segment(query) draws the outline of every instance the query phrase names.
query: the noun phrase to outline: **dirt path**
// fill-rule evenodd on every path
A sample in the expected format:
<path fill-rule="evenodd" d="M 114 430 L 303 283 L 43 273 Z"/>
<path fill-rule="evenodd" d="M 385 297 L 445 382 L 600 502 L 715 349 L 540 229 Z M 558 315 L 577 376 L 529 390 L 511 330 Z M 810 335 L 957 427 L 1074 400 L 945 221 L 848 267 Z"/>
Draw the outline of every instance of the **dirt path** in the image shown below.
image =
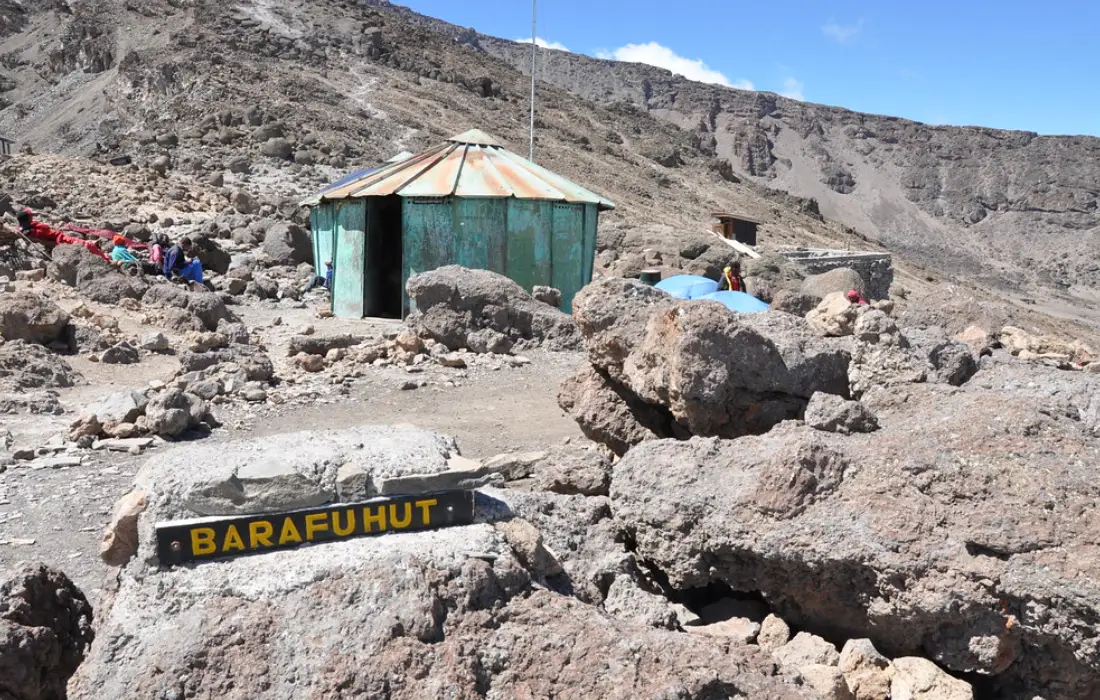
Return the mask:
<path fill-rule="evenodd" d="M 324 374 L 298 381 L 317 397 L 278 405 L 227 405 L 216 409 L 224 425 L 206 439 L 218 441 L 304 430 L 336 429 L 371 423 L 415 425 L 455 436 L 466 457 L 485 458 L 507 451 L 539 448 L 567 438 L 584 439 L 575 423 L 558 408 L 555 396 L 558 385 L 583 362 L 581 355 L 534 352 L 529 365 L 496 367 L 476 366 L 460 371 L 437 368 L 418 376 L 427 385 L 411 390 L 403 389 L 413 375 L 396 368 L 367 368 L 365 375 L 343 389 L 329 385 Z M 68 573 L 96 604 L 108 569 L 97 559 L 100 535 L 115 501 L 130 488 L 133 477 L 146 457 L 84 451 L 84 463 L 78 466 L 35 470 L 21 462 L 0 474 L 0 568 L 25 560 L 43 561 Z M 123 369 L 75 360 L 90 383 L 60 393 L 68 413 L 59 417 L 9 416 L 2 426 L 17 436 L 17 446 L 45 443 L 52 436 L 63 434 L 84 405 L 116 390 L 144 387 L 150 379 L 168 379 L 175 370 L 174 358 L 160 355 Z M 396 328 L 396 322 L 319 319 L 312 308 L 234 308 L 249 326 L 257 329 L 277 366 L 287 366 L 286 342 L 306 324 L 315 326 L 317 334 L 352 333 L 377 337 Z M 185 442 L 156 449 L 187 449 Z"/>

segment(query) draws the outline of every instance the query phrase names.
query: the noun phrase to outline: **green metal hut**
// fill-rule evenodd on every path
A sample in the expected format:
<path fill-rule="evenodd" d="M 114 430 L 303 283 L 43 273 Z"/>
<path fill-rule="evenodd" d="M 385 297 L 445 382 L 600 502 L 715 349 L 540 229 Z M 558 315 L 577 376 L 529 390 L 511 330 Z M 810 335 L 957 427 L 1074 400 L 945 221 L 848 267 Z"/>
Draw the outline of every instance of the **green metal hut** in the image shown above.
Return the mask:
<path fill-rule="evenodd" d="M 615 208 L 611 202 L 503 148 L 495 139 L 475 128 L 416 156 L 365 173 L 353 180 L 328 189 L 302 203 L 310 207 L 316 261 L 334 261 L 333 312 L 339 317 L 358 318 L 369 316 L 405 317 L 411 309 L 403 284 L 410 276 L 451 264 L 490 270 L 506 275 L 529 291 L 537 284 L 561 289 L 563 310 L 570 311 L 573 296 L 592 279 L 599 211 Z"/>

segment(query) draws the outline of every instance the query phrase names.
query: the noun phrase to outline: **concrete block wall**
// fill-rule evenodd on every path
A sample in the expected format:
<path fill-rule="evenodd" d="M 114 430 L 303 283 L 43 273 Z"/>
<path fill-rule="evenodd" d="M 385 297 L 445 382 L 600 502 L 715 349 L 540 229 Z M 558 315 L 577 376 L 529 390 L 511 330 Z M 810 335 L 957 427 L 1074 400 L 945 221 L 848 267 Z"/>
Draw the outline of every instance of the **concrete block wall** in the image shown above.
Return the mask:
<path fill-rule="evenodd" d="M 783 253 L 784 257 L 800 265 L 804 270 L 807 276 L 819 274 L 840 268 L 849 268 L 855 270 L 866 283 L 869 299 L 874 300 L 887 299 L 893 280 L 892 256 L 887 253 L 813 249 L 814 250 L 796 250 Z"/>

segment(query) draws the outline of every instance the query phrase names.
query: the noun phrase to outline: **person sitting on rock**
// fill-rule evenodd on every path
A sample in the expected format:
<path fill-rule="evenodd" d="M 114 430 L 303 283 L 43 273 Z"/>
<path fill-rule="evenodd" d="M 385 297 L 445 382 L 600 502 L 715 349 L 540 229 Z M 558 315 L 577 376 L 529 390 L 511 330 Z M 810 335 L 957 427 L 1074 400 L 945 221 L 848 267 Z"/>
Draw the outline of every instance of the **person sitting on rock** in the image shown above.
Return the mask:
<path fill-rule="evenodd" d="M 116 236 L 112 239 L 113 245 L 111 252 L 111 263 L 128 272 L 141 272 L 140 260 L 127 248 L 127 242 L 125 238 L 121 236 Z"/>
<path fill-rule="evenodd" d="M 179 278 L 187 282 L 190 288 L 205 287 L 204 274 L 201 262 L 197 257 L 190 257 L 177 274 Z"/>
<path fill-rule="evenodd" d="M 148 269 L 145 271 L 154 274 L 162 274 L 164 266 L 165 256 L 165 252 L 168 246 L 168 240 L 166 235 L 162 233 L 157 235 L 149 249 Z"/>
<path fill-rule="evenodd" d="M 848 291 L 846 294 L 846 299 L 853 304 L 864 306 L 868 305 L 867 300 L 863 298 L 859 291 L 854 289 Z"/>
<path fill-rule="evenodd" d="M 723 270 L 722 278 L 719 287 L 719 291 L 729 291 L 746 292 L 746 287 L 745 282 L 741 274 L 741 267 L 739 261 L 734 261 Z"/>
<path fill-rule="evenodd" d="M 192 243 L 189 237 L 184 237 L 177 243 L 169 248 L 165 254 L 163 269 L 165 277 L 172 280 L 177 278 L 181 269 L 187 264 L 187 257 L 190 253 L 192 248 Z"/>
<path fill-rule="evenodd" d="M 320 286 L 322 286 L 331 292 L 333 280 L 333 265 L 331 261 L 325 262 L 326 270 L 324 278 L 315 274 L 303 292 L 308 292 Z"/>

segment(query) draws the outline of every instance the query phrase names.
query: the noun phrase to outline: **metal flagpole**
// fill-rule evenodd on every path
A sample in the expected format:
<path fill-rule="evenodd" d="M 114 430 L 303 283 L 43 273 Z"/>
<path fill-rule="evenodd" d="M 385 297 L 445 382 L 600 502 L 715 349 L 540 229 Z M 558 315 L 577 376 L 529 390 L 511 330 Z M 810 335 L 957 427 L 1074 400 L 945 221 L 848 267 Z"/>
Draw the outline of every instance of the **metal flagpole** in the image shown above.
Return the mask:
<path fill-rule="evenodd" d="M 536 79 L 536 64 L 537 46 L 536 42 L 537 32 L 537 0 L 532 0 L 532 27 L 531 42 L 532 46 L 531 53 L 531 96 L 530 119 L 530 132 L 529 159 L 534 162 L 535 154 L 535 101 Z"/>

